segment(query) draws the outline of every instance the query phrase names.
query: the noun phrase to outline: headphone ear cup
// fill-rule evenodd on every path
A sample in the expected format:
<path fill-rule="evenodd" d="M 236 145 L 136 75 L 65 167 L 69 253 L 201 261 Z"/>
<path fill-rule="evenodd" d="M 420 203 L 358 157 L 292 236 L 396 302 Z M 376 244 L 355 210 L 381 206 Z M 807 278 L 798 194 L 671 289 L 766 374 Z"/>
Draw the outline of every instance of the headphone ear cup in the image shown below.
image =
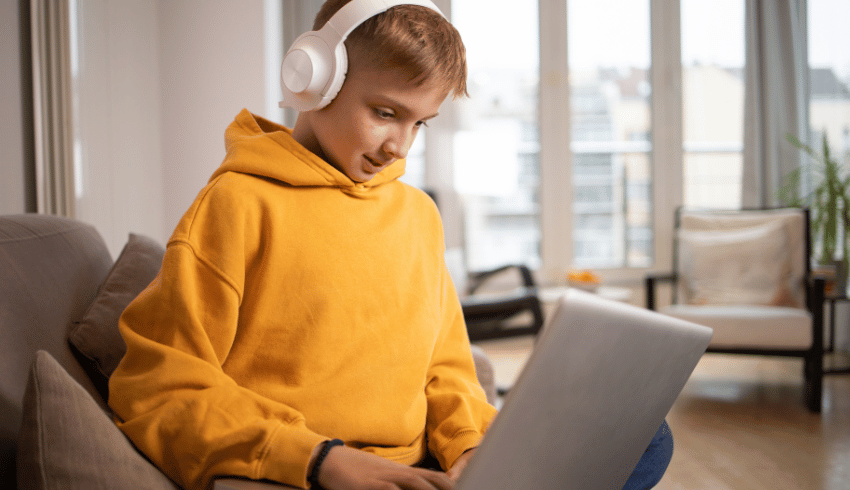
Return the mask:
<path fill-rule="evenodd" d="M 284 57 L 281 67 L 281 86 L 284 97 L 281 107 L 287 106 L 292 107 L 300 111 L 308 111 L 314 109 L 324 101 L 323 93 L 330 82 L 336 75 L 337 56 L 332 53 L 325 40 L 314 31 L 300 35 Z"/>
<path fill-rule="evenodd" d="M 347 75 L 348 63 L 347 51 L 345 47 L 344 43 L 340 43 L 335 51 L 334 62 L 334 68 L 333 77 L 328 84 L 321 101 L 315 109 L 320 109 L 328 105 L 339 93 Z"/>

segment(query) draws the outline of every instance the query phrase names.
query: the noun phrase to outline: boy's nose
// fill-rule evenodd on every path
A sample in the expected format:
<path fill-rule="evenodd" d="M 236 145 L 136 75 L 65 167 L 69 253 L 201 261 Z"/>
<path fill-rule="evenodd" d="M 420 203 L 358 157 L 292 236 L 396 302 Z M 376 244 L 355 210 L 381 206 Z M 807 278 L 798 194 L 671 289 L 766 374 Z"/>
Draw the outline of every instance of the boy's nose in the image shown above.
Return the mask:
<path fill-rule="evenodd" d="M 412 132 L 406 131 L 398 131 L 398 132 L 386 139 L 382 147 L 383 152 L 388 156 L 395 159 L 405 159 L 412 142 L 413 136 Z"/>

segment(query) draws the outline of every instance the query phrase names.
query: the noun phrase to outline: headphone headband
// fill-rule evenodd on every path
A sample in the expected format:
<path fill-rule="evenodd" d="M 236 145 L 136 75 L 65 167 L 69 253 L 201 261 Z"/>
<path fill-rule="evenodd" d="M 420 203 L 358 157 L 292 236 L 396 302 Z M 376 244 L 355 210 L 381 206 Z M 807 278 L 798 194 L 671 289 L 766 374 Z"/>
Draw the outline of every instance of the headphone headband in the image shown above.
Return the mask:
<path fill-rule="evenodd" d="M 416 5 L 429 8 L 443 15 L 435 4 L 430 0 L 352 0 L 333 15 L 320 30 L 305 33 L 298 37 L 283 59 L 281 70 L 281 86 L 284 100 L 278 105 L 282 107 L 292 107 L 300 111 L 320 109 L 330 103 L 337 95 L 343 83 L 347 70 L 347 55 L 344 44 L 345 39 L 355 28 L 370 18 L 398 5 Z"/>
<path fill-rule="evenodd" d="M 431 0 L 412 0 L 404 1 L 382 0 L 352 0 L 341 8 L 332 18 L 328 20 L 321 30 L 327 29 L 335 34 L 338 34 L 340 42 L 344 41 L 350 33 L 358 26 L 370 18 L 398 5 L 415 5 L 429 8 L 443 15 L 442 13 Z"/>

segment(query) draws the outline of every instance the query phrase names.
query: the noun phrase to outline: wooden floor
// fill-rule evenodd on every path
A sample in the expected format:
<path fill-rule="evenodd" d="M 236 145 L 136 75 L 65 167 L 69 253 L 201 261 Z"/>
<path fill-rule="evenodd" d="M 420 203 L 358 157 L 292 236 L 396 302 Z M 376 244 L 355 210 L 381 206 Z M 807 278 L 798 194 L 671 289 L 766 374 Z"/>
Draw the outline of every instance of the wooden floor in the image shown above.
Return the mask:
<path fill-rule="evenodd" d="M 823 412 L 819 415 L 808 412 L 802 402 L 802 360 L 708 354 L 702 359 L 667 417 L 674 435 L 675 447 L 673 459 L 657 490 L 728 490 L 770 489 L 775 490 L 850 490 L 850 374 L 826 377 L 824 387 L 825 395 Z M 510 386 L 525 362 L 531 347 L 530 339 L 487 342 L 480 344 L 493 360 L 498 385 Z"/>

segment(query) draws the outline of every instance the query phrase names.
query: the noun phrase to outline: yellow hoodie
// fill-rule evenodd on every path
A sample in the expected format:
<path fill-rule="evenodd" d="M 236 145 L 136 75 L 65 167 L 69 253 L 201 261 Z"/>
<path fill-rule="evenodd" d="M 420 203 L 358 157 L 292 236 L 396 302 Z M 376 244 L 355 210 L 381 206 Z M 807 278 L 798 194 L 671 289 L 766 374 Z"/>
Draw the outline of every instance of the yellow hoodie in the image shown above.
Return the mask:
<path fill-rule="evenodd" d="M 448 469 L 462 452 L 477 445 L 495 414 L 478 383 L 460 306 L 444 264 L 442 227 L 436 207 L 426 194 L 396 180 L 404 171 L 404 161 L 396 162 L 365 184 L 357 184 L 291 139 L 289 130 L 243 110 L 225 132 L 227 157 L 180 222 L 168 244 L 160 275 L 124 312 L 119 325 L 128 351 L 110 381 L 110 402 L 121 430 L 156 464 L 184 488 L 207 488 L 215 476 L 235 475 L 304 487 L 312 449 L 327 438 L 340 438 L 348 445 L 406 464 L 417 464 L 428 450 Z"/>

